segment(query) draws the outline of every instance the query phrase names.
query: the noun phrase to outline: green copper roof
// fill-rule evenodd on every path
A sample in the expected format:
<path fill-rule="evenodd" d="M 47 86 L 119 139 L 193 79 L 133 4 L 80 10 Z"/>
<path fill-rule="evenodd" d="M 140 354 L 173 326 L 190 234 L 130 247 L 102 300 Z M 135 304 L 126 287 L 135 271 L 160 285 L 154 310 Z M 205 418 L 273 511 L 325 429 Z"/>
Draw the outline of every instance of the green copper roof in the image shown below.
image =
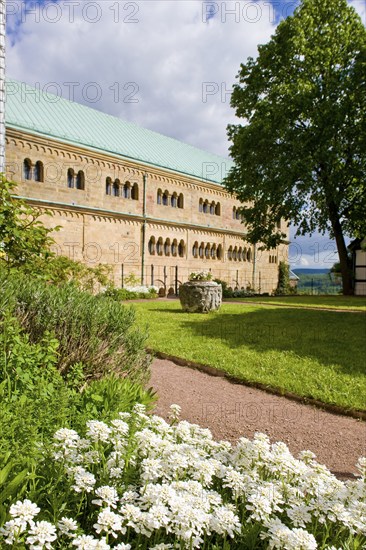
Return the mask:
<path fill-rule="evenodd" d="M 232 165 L 230 160 L 204 151 L 174 139 L 146 129 L 134 124 L 51 94 L 45 94 L 23 83 L 8 79 L 6 85 L 6 123 L 8 127 L 26 131 L 47 137 L 51 137 L 70 144 L 84 146 L 132 159 L 192 176 L 208 181 L 221 184 L 223 178 Z"/>

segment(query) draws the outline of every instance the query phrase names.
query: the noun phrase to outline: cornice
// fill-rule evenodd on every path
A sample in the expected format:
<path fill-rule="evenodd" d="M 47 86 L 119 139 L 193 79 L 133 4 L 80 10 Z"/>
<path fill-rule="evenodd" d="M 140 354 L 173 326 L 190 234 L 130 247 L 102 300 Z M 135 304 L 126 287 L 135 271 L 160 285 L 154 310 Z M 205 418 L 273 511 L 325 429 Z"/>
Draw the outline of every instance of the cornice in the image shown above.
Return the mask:
<path fill-rule="evenodd" d="M 245 235 L 244 232 L 238 232 L 223 228 L 215 227 L 210 227 L 189 222 L 180 222 L 147 216 L 145 218 L 143 215 L 111 211 L 87 206 L 56 202 L 34 198 L 15 195 L 21 199 L 25 200 L 34 206 L 45 210 L 49 209 L 73 212 L 80 214 L 86 214 L 114 219 L 129 221 L 139 221 L 141 224 L 145 222 L 150 225 L 156 225 L 184 229 L 188 229 L 202 233 L 211 233 L 231 235 L 232 237 L 243 239 Z"/>

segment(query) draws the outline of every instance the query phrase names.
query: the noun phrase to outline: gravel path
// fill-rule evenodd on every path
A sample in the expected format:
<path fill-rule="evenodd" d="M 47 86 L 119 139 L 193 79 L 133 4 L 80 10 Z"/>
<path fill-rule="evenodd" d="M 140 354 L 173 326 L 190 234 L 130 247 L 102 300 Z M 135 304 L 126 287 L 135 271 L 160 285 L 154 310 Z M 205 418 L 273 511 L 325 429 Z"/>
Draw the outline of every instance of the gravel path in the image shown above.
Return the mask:
<path fill-rule="evenodd" d="M 183 408 L 181 418 L 210 429 L 216 439 L 224 439 L 234 442 L 242 436 L 251 438 L 256 431 L 265 432 L 272 441 L 282 441 L 286 443 L 293 454 L 308 448 L 315 453 L 319 462 L 327 465 L 339 478 L 348 477 L 357 472 L 354 465 L 360 455 L 366 456 L 366 423 L 348 417 L 335 415 L 310 406 L 302 404 L 255 389 L 231 382 L 223 378 L 218 378 L 190 368 L 179 366 L 167 360 L 154 359 L 150 384 L 158 393 L 159 398 L 155 413 L 167 419 L 170 404 L 177 403 Z"/>

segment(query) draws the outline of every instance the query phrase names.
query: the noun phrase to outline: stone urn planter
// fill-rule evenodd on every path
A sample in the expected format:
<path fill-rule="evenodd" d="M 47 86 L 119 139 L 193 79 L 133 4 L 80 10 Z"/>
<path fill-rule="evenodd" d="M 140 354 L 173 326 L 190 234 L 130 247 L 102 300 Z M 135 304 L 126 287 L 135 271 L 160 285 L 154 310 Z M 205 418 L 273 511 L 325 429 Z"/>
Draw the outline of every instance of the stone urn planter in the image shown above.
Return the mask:
<path fill-rule="evenodd" d="M 190 281 L 181 285 L 179 289 L 179 296 L 183 311 L 193 313 L 206 313 L 218 310 L 222 302 L 222 286 L 217 283 L 209 281 Z"/>

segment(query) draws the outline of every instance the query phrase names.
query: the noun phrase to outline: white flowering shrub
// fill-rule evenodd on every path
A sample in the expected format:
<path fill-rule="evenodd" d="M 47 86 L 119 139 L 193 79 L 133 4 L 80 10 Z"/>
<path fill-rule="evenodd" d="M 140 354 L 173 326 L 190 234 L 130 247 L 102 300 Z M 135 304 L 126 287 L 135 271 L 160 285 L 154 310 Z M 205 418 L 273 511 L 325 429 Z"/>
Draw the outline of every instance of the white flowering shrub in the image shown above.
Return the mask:
<path fill-rule="evenodd" d="M 140 294 L 147 294 L 149 293 L 158 294 L 159 289 L 157 286 L 137 285 L 135 286 L 127 286 L 124 288 L 130 292 L 132 292 Z"/>
<path fill-rule="evenodd" d="M 188 278 L 190 282 L 191 281 L 211 281 L 212 279 L 212 273 L 209 271 L 201 271 L 199 272 L 191 272 Z"/>
<path fill-rule="evenodd" d="M 284 443 L 271 443 L 266 435 L 257 433 L 252 441 L 243 437 L 234 447 L 226 441 L 214 442 L 210 431 L 184 421 L 179 422 L 179 406 L 172 406 L 171 424 L 156 416 L 146 414 L 143 405 L 136 405 L 132 413 L 123 413 L 108 425 L 99 421 L 89 421 L 83 438 L 75 431 L 66 428 L 56 431 L 54 447 L 55 481 L 51 494 L 40 495 L 41 502 L 19 501 L 9 508 L 9 519 L 1 529 L 0 547 L 26 548 L 37 550 L 56 548 L 67 549 L 163 550 L 200 548 L 213 550 L 259 548 L 295 550 L 321 550 L 361 549 L 366 547 L 366 458 L 358 460 L 359 477 L 342 483 L 322 465 L 316 462 L 314 454 L 306 450 L 297 458 L 293 457 Z"/>

